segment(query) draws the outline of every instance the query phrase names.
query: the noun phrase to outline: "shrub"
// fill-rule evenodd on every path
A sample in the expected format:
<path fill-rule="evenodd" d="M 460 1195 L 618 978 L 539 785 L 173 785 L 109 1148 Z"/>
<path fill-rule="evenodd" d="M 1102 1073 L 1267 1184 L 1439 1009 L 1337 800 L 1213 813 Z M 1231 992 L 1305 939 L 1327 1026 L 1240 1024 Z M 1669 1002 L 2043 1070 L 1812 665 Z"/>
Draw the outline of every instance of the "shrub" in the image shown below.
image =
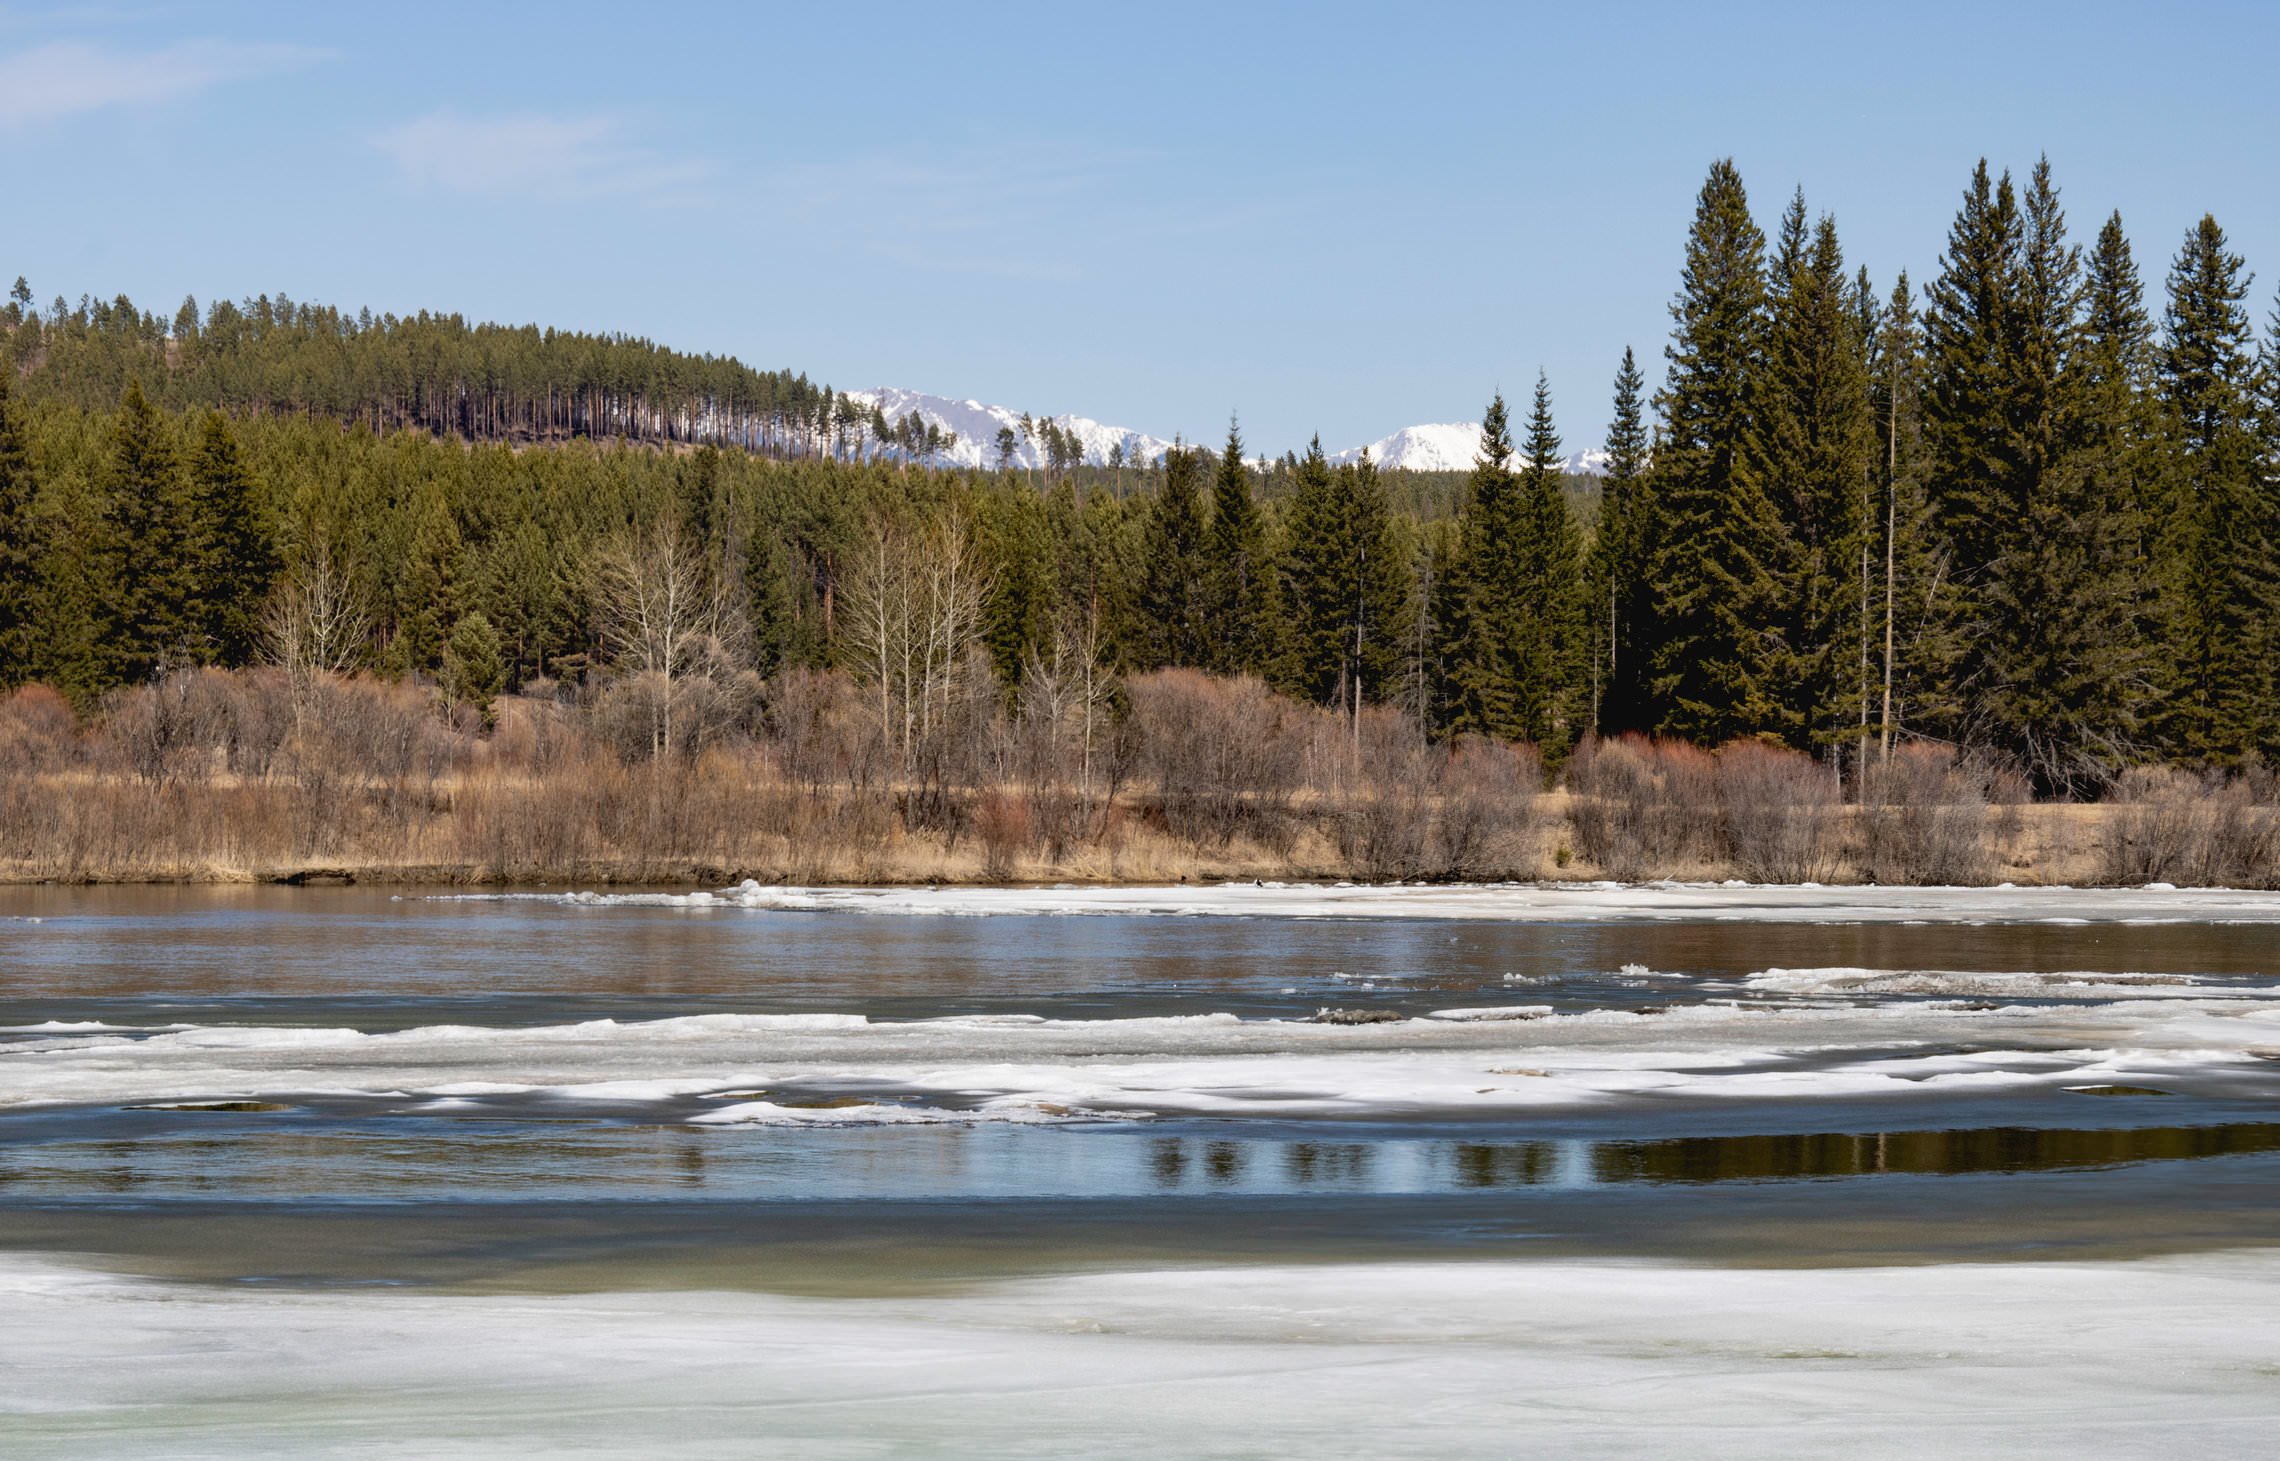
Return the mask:
<path fill-rule="evenodd" d="M 1995 868 L 1989 800 L 1993 778 L 1985 764 L 1961 757 L 1953 748 L 1919 742 L 1897 745 L 1890 755 L 1868 769 L 1863 781 L 1863 870 L 1876 883 L 1912 885 L 1977 885 L 1992 882 Z"/>
<path fill-rule="evenodd" d="M 1835 873 L 1839 849 L 1838 823 L 1843 799 L 1834 775 L 1801 752 L 1754 741 L 1740 741 L 1725 746 L 1717 756 L 1717 781 L 1727 849 L 1737 873 L 1753 881 L 1790 883 L 1825 880 Z"/>

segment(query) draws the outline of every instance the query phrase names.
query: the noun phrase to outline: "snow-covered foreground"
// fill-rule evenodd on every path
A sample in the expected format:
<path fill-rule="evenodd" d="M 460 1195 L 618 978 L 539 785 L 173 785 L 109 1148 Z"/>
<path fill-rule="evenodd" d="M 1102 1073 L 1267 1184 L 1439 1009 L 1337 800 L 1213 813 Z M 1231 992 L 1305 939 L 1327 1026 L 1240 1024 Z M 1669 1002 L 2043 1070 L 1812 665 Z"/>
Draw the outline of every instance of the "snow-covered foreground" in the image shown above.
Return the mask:
<path fill-rule="evenodd" d="M 2223 889 L 2027 887 L 1951 888 L 1660 882 L 1419 886 L 1252 883 L 1187 887 L 883 888 L 811 888 L 745 882 L 730 888 L 683 893 L 525 893 L 444 895 L 459 900 L 534 900 L 584 906 L 717 908 L 917 915 L 1061 914 L 1470 919 L 1541 922 L 1626 919 L 1773 922 L 2108 923 L 2280 923 L 2280 893 Z"/>
<path fill-rule="evenodd" d="M 628 1292 L 507 1297 L 171 1286 L 17 1256 L 0 1264 L 0 1451 L 39 1456 L 1512 1456 L 2237 1456 L 2263 1453 L 2280 1418 L 2280 1256 L 2239 1252 L 2123 1263 L 1784 1270 L 1512 1261 L 1129 1272 L 1015 1281 L 916 1298 L 814 1299 L 749 1294 Z"/>
<path fill-rule="evenodd" d="M 1695 1002 L 1559 1013 L 1525 998 L 1358 1027 L 1218 1014 L 1084 1021 L 1007 1014 L 876 1022 L 856 1014 L 715 1014 L 632 1022 L 601 1020 L 533 1027 L 438 1025 L 375 1034 L 342 1027 L 196 1026 L 133 1036 L 102 1025 L 22 1028 L 0 1051 L 0 1108 L 336 1097 L 377 1097 L 404 1114 L 528 1108 L 534 1102 L 656 1108 L 661 1116 L 703 1124 L 1121 1120 L 1154 1115 L 1281 1118 L 1506 1115 L 1651 1102 L 1979 1094 L 2146 1081 L 2211 1095 L 2280 1097 L 2280 986 L 2182 977 L 1828 970 L 1772 970 L 1738 981 L 1693 981 L 1672 991 Z M 786 1099 L 818 1091 L 880 1098 L 825 1107 Z"/>

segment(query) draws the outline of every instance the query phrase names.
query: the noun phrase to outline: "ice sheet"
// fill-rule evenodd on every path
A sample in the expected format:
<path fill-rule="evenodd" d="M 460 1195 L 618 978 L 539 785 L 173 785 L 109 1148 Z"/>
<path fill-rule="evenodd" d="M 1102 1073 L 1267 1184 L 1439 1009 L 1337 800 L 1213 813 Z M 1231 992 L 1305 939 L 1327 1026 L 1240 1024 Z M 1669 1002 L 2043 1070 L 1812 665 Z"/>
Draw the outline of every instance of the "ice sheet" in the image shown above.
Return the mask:
<path fill-rule="evenodd" d="M 2280 1407 L 2280 1259 L 2247 1252 L 2144 1261 L 1795 1270 L 1515 1261 L 1105 1273 L 984 1285 L 930 1298 L 842 1299 L 676 1292 L 514 1296 L 163 1285 L 42 1260 L 0 1259 L 0 1450 L 52 1455 L 800 1456 L 1687 1456 L 2033 1457 L 2261 1455 Z"/>
<path fill-rule="evenodd" d="M 1710 1102 L 1754 1098 L 1908 1096 L 2120 1080 L 2131 1071 L 2231 1082 L 2231 1094 L 2280 1093 L 2280 1001 L 2263 992 L 2165 984 L 2113 983 L 2109 998 L 2052 999 L 2041 982 L 2018 989 L 2033 1002 L 1917 997 L 1919 992 L 2010 990 L 2012 976 L 1910 975 L 1895 989 L 1853 987 L 1875 972 L 1829 970 L 1758 975 L 1782 987 L 1769 995 L 1562 1014 L 1536 1003 L 1450 1009 L 1428 1018 L 1355 1026 L 1238 1018 L 1230 1014 L 1095 1020 L 989 1017 L 874 1022 L 857 1015 L 702 1015 L 642 1022 L 599 1020 L 525 1029 L 446 1025 L 373 1034 L 342 1028 L 203 1026 L 135 1038 L 88 1033 L 0 1046 L 0 1106 L 144 1104 L 165 1101 L 357 1095 L 526 1107 L 533 1102 L 674 1110 L 731 1092 L 786 1106 L 790 1094 L 852 1095 L 899 1110 L 912 1105 L 970 1112 L 994 1102 L 1091 1116 L 1170 1115 L 1309 1117 L 1503 1113 L 1603 1106 L 1642 1096 Z"/>

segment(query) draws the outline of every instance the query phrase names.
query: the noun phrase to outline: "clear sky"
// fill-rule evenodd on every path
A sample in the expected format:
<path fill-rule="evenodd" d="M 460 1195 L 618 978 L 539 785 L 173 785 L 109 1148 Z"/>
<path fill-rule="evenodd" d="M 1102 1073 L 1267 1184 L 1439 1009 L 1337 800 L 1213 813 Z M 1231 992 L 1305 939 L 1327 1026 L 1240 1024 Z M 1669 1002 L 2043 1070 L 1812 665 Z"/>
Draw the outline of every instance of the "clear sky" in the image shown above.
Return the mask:
<path fill-rule="evenodd" d="M 266 292 L 343 304 L 632 332 L 850 386 L 897 385 L 1212 440 L 1239 409 L 1252 448 L 1274 453 L 1318 431 L 1334 450 L 1416 422 L 1475 418 L 1493 388 L 1520 396 L 1547 369 L 1571 450 L 1596 442 L 1622 346 L 1658 374 L 1685 225 L 1706 164 L 1734 155 L 1767 224 L 1795 186 L 1837 218 L 1851 257 L 1886 287 L 1899 267 L 1926 278 L 1975 158 L 2024 171 L 2047 150 L 2080 239 L 2118 206 L 2155 290 L 2187 225 L 2211 210 L 2251 262 L 2261 323 L 2280 272 L 2280 5 L 1900 3 L 1871 16 L 1841 5 L 1186 4 L 417 4 L 388 5 L 0 6 L 0 279 L 25 274 L 39 299 L 127 293 L 148 307 Z"/>

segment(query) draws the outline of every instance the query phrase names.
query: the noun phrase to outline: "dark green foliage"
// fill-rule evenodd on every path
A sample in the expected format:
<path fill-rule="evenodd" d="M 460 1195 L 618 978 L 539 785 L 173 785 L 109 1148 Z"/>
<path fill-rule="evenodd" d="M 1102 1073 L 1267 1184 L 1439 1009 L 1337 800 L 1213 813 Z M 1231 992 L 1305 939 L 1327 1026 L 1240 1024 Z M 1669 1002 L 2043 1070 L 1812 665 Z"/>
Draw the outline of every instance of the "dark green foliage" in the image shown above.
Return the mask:
<path fill-rule="evenodd" d="M 1589 561 L 1591 589 L 1589 603 L 1595 649 L 1594 682 L 1599 688 L 1594 722 L 1602 734 L 1619 734 L 1646 729 L 1648 692 L 1645 657 L 1653 616 L 1653 586 L 1649 574 L 1649 532 L 1655 519 L 1649 478 L 1650 446 L 1644 419 L 1644 380 L 1631 350 L 1626 348 L 1615 380 L 1612 418 L 1605 448 L 1607 455 L 1598 519 Z"/>
<path fill-rule="evenodd" d="M 1493 400 L 1484 419 L 1484 446 L 1463 518 L 1461 580 L 1449 627 L 1456 633 L 1452 675 L 1455 684 L 1454 729 L 1535 742 L 1556 759 L 1586 727 L 1590 646 L 1584 607 L 1581 539 L 1559 484 L 1560 441 L 1552 420 L 1548 382 L 1538 377 L 1522 470 L 1513 474 L 1506 409 L 1500 396 Z"/>
<path fill-rule="evenodd" d="M 1433 731 L 1534 739 L 1555 760 L 1583 729 L 1779 739 L 1831 755 L 1848 774 L 1885 742 L 1932 736 L 2010 761 L 2048 793 L 2094 793 L 2134 761 L 2233 766 L 2280 756 L 2280 339 L 2255 341 L 2245 265 L 2211 219 L 2187 233 L 2157 338 L 2119 218 L 2077 252 L 2047 165 L 2024 186 L 1977 168 L 1919 318 L 1904 275 L 1882 303 L 1845 264 L 1834 224 L 1792 201 L 1767 247 L 1731 162 L 1718 163 L 1698 196 L 1652 428 L 1637 360 L 1624 352 L 1602 478 L 1562 477 L 1548 387 L 1540 380 L 1520 451 L 1499 398 L 1469 474 L 1331 469 L 1319 449 L 1249 464 L 1234 430 L 1218 456 L 1178 446 L 1162 464 L 1084 464 L 1072 433 L 1039 416 L 997 442 L 1002 468 L 1027 440 L 1040 464 L 1031 472 L 934 470 L 945 438 L 828 389 L 625 340 L 358 316 L 272 299 L 146 315 L 125 300 L 35 311 L 25 288 L 0 307 L 0 686 L 45 679 L 84 707 L 171 664 L 241 664 L 263 651 L 262 609 L 321 564 L 349 606 L 343 661 L 438 682 L 446 700 L 478 705 L 533 680 L 588 697 L 610 689 L 592 575 L 600 546 L 670 526 L 690 551 L 724 660 L 766 675 L 846 661 L 846 578 L 875 523 L 963 523 L 987 581 L 982 634 L 1004 692 L 1069 644 L 1120 670 L 1177 665 L 1259 674 L 1326 704 L 1395 704 Z"/>
<path fill-rule="evenodd" d="M 2159 398 L 2178 480 L 2170 528 L 2176 575 L 2174 637 L 2176 682 L 2168 699 L 2167 738 L 2178 755 L 2227 765 L 2280 748 L 2280 707 L 2276 707 L 2273 655 L 2280 650 L 2273 619 L 2280 611 L 2280 583 L 2273 556 L 2280 537 L 2273 490 L 2262 471 L 2256 382 L 2244 260 L 2229 252 L 2225 235 L 2212 217 L 2205 216 L 2188 235 L 2171 271 L 2158 364 Z"/>
<path fill-rule="evenodd" d="M 1766 491 L 1762 434 L 1767 342 L 1763 235 L 1752 221 L 1742 180 L 1729 159 L 1714 164 L 1698 198 L 1682 273 L 1661 406 L 1664 424 L 1654 472 L 1657 517 L 1648 572 L 1659 594 L 1648 685 L 1650 713 L 1657 731 L 1713 742 L 1775 729 L 1782 721 L 1784 656 L 1777 634 L 1782 611 L 1783 529 Z"/>
<path fill-rule="evenodd" d="M 484 614 L 477 612 L 462 617 L 453 629 L 444 651 L 441 681 L 446 694 L 453 702 L 468 705 L 488 723 L 493 719 L 495 699 L 505 687 L 506 670 L 498 634 Z"/>
<path fill-rule="evenodd" d="M 264 295 L 242 303 L 218 302 L 199 320 L 194 299 L 176 314 L 174 328 L 122 297 L 69 310 L 61 302 L 7 342 L 6 356 L 41 361 L 28 383 L 34 396 L 90 410 L 107 408 L 134 378 L 168 410 L 226 405 L 242 412 L 314 412 L 386 432 L 403 429 L 487 441 L 560 441 L 578 437 L 656 442 L 710 441 L 779 456 L 817 454 L 843 446 L 846 400 L 790 371 L 760 372 L 732 358 L 674 352 L 640 338 L 468 322 L 456 314 L 373 315 Z"/>
<path fill-rule="evenodd" d="M 100 620 L 103 672 L 112 684 L 140 683 L 165 665 L 194 662 L 201 657 L 195 574 L 200 541 L 173 439 L 173 425 L 150 404 L 138 381 L 129 381 L 114 427 L 101 487 L 106 519 L 101 541 L 105 571 L 99 585 L 104 601 Z"/>
<path fill-rule="evenodd" d="M 32 671 L 33 644 L 40 608 L 37 596 L 40 550 L 35 481 L 23 429 L 10 399 L 10 370 L 0 367 L 0 690 L 23 684 Z"/>
<path fill-rule="evenodd" d="M 1868 503 L 1871 434 L 1866 349 L 1859 290 L 1847 274 L 1833 219 L 1823 216 L 1808 237 L 1801 193 L 1787 216 L 1774 267 L 1764 394 L 1766 489 L 1784 529 L 1777 569 L 1784 606 L 1778 631 L 1787 662 L 1779 678 L 1779 720 L 1768 727 L 1801 749 L 1817 749 L 1867 734 L 1870 658 L 1866 632 L 1869 616 Z"/>
<path fill-rule="evenodd" d="M 394 631 L 390 647 L 391 666 L 398 672 L 429 672 L 440 666 L 447 628 L 458 619 L 463 543 L 454 512 L 440 485 L 430 480 L 415 491 L 405 510 L 406 542 L 401 554 L 402 571 L 396 586 Z"/>
<path fill-rule="evenodd" d="M 1144 667 L 1202 667 L 1216 653 L 1208 613 L 1212 569 L 1207 555 L 1205 510 L 1200 489 L 1201 455 L 1176 443 L 1165 459 L 1163 484 L 1145 519 L 1137 601 L 1137 665 Z"/>
<path fill-rule="evenodd" d="M 1018 684 L 1026 660 L 1049 642 L 1057 593 L 1053 575 L 1055 554 L 1044 501 L 1034 491 L 992 495 L 981 529 L 983 554 L 996 568 L 987 609 L 986 641 L 1000 681 L 1009 687 Z"/>
<path fill-rule="evenodd" d="M 1231 420 L 1228 436 L 1214 472 L 1211 519 L 1206 537 L 1207 595 L 1205 614 L 1212 628 L 1204 666 L 1222 673 L 1263 673 L 1271 667 L 1275 646 L 1273 566 L 1265 529 L 1253 497 L 1240 434 Z"/>
<path fill-rule="evenodd" d="M 1951 555 L 1953 629 L 1959 648 L 1951 698 L 1962 714 L 1951 732 L 2016 758 L 2046 791 L 2073 792 L 2102 786 L 2132 755 L 2146 701 L 2141 601 L 2125 465 L 2084 430 L 2087 381 L 2079 360 L 2084 298 L 2080 252 L 2066 243 L 2063 211 L 2046 162 L 2037 165 L 2022 209 L 2007 175 L 1991 186 L 1984 162 L 1974 173 L 1926 312 L 1927 367 L 1924 412 L 1932 501 Z"/>
<path fill-rule="evenodd" d="M 1877 484 L 1873 613 L 1876 619 L 1877 719 L 1882 748 L 1903 733 L 1924 727 L 1953 726 L 1962 716 L 1955 697 L 1954 674 L 1960 655 L 1952 597 L 1951 551 L 1938 530 L 1926 492 L 1926 456 L 1922 428 L 1923 347 L 1908 276 L 1903 271 L 1879 317 L 1870 373 Z"/>
<path fill-rule="evenodd" d="M 1487 734 L 1490 727 L 1510 723 L 1513 713 L 1502 643 L 1495 630 L 1497 580 L 1489 567 L 1491 534 L 1508 532 L 1518 485 L 1512 469 L 1513 448 L 1507 405 L 1499 392 L 1491 400 L 1483 416 L 1481 444 L 1452 540 L 1437 558 L 1439 570 L 1429 596 L 1429 616 L 1436 632 L 1437 724 L 1446 731 Z"/>
<path fill-rule="evenodd" d="M 1289 631 L 1289 688 L 1319 703 L 1354 705 L 1393 699 L 1402 664 L 1410 579 L 1409 566 L 1398 547 L 1377 469 L 1365 456 L 1361 462 L 1331 470 L 1316 437 L 1298 466 L 1298 490 L 1290 500 L 1287 521 L 1288 548 L 1280 574 Z"/>
<path fill-rule="evenodd" d="M 1516 600 L 1521 610 L 1519 653 L 1519 735 L 1557 760 L 1587 727 L 1589 640 L 1583 594 L 1581 538 L 1560 485 L 1561 440 L 1554 426 L 1548 380 L 1540 373 L 1534 394 L 1516 505 Z"/>
<path fill-rule="evenodd" d="M 261 608 L 282 565 L 259 486 L 245 464 L 240 447 L 223 414 L 207 412 L 190 469 L 191 512 L 197 537 L 193 568 L 196 629 L 200 657 L 211 663 L 240 664 L 250 661 L 259 643 Z"/>

